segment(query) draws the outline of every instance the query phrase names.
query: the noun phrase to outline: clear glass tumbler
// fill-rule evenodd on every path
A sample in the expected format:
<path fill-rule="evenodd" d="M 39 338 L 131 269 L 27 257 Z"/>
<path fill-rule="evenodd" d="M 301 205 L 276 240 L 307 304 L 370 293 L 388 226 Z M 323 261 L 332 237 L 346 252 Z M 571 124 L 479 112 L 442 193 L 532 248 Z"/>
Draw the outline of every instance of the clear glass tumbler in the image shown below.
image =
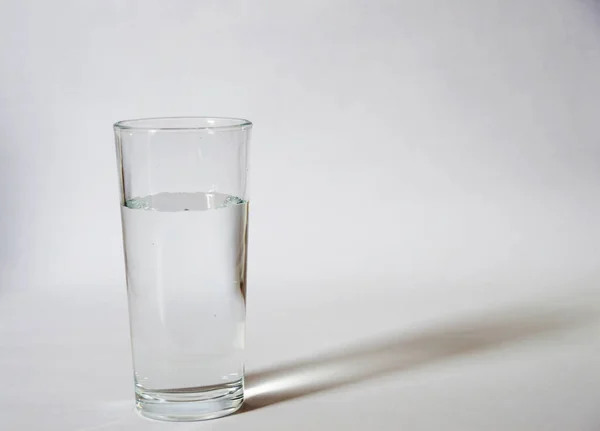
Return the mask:
<path fill-rule="evenodd" d="M 247 185 L 249 140 L 252 125 L 247 119 L 183 117 L 179 118 L 156 118 L 121 121 L 114 125 L 121 190 L 121 210 L 137 410 L 144 416 L 160 420 L 186 421 L 216 418 L 232 413 L 240 408 L 244 399 L 244 359 L 247 231 L 248 227 L 248 189 Z"/>

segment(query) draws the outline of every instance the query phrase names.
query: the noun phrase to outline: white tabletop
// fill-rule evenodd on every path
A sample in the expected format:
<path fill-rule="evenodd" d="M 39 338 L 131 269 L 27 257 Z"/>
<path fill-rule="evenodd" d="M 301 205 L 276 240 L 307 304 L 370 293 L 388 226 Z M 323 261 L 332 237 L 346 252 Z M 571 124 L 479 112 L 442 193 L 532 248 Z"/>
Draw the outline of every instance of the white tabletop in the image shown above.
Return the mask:
<path fill-rule="evenodd" d="M 7 292 L 0 302 L 0 374 L 3 382 L 0 394 L 0 421 L 3 430 L 57 430 L 66 431 L 111 430 L 223 430 L 244 429 L 277 430 L 321 430 L 338 429 L 369 430 L 597 430 L 600 424 L 597 406 L 600 392 L 598 291 L 570 286 L 522 296 L 474 289 L 455 289 L 454 303 L 436 301 L 430 295 L 396 285 L 364 286 L 365 298 L 344 296 L 344 290 L 358 286 L 340 286 L 319 303 L 310 300 L 310 295 L 291 297 L 282 291 L 271 290 L 279 305 L 275 311 L 268 306 L 275 298 L 249 294 L 247 385 L 247 403 L 241 414 L 202 423 L 177 424 L 153 422 L 134 414 L 125 295 L 120 289 L 108 288 L 105 295 L 87 295 L 85 289 L 68 293 L 29 295 Z"/>

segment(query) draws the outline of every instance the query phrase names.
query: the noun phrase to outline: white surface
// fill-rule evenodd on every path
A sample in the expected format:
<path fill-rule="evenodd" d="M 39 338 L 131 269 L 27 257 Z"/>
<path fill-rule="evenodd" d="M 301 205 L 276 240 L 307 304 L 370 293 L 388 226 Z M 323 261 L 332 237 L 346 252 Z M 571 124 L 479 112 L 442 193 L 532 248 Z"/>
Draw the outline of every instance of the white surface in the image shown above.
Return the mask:
<path fill-rule="evenodd" d="M 278 312 L 271 313 L 270 299 L 255 297 L 251 300 L 248 341 L 248 410 L 232 417 L 199 424 L 162 424 L 139 418 L 133 411 L 130 363 L 124 295 L 69 294 L 38 298 L 5 297 L 1 306 L 2 380 L 0 422 L 5 430 L 130 430 L 171 429 L 200 430 L 259 429 L 322 430 L 341 428 L 364 430 L 376 429 L 453 430 L 596 430 L 599 426 L 597 405 L 600 385 L 597 358 L 600 350 L 598 308 L 588 306 L 600 297 L 583 290 L 548 293 L 514 302 L 499 295 L 492 299 L 474 301 L 497 311 L 481 314 L 466 311 L 464 303 L 474 304 L 472 293 L 462 289 L 454 302 L 441 303 L 416 292 L 402 291 L 395 286 L 373 292 L 371 300 L 345 299 L 313 305 L 278 297 Z M 316 356 L 315 363 L 304 364 Z"/>
<path fill-rule="evenodd" d="M 0 234 L 3 240 L 0 252 L 0 430 L 276 429 L 439 430 L 598 430 L 600 387 L 598 323 L 595 319 L 600 277 L 600 149 L 596 124 L 600 95 L 600 25 L 595 2 L 568 0 L 541 1 L 338 1 L 262 2 L 4 1 L 0 7 Z M 249 410 L 241 414 L 209 423 L 180 425 L 151 423 L 132 413 L 132 392 L 113 141 L 111 123 L 122 118 L 179 114 L 243 116 L 254 120 L 248 318 Z M 295 363 L 266 380 L 264 372 Z M 324 361 L 302 366 L 313 354 Z"/>

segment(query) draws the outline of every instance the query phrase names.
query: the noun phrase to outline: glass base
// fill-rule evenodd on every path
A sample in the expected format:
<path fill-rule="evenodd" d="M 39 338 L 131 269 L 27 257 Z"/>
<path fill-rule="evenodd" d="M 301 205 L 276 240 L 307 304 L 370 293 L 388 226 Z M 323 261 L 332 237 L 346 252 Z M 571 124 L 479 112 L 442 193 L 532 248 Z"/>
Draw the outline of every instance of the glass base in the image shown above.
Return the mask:
<path fill-rule="evenodd" d="M 232 383 L 203 387 L 186 388 L 156 391 L 144 389 L 140 387 L 136 387 L 136 408 L 142 416 L 152 419 L 166 421 L 197 421 L 213 419 L 229 415 L 240 409 L 244 400 L 243 380 Z"/>

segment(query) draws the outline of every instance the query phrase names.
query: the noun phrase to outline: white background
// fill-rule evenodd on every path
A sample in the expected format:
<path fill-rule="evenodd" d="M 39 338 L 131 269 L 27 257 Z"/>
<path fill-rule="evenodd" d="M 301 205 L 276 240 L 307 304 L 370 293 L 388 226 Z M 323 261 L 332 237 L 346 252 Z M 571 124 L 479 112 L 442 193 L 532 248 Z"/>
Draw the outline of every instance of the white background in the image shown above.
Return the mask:
<path fill-rule="evenodd" d="M 600 132 L 600 5 L 582 0 L 212 1 L 3 1 L 0 12 L 0 430 L 262 429 L 316 430 L 341 428 L 361 430 L 600 430 L 600 372 L 596 357 L 600 351 L 595 305 L 600 299 Z M 244 413 L 210 423 L 181 425 L 152 423 L 133 414 L 121 239 L 112 122 L 127 118 L 171 115 L 240 116 L 255 122 L 252 147 L 252 200 L 248 308 L 249 407 Z"/>

